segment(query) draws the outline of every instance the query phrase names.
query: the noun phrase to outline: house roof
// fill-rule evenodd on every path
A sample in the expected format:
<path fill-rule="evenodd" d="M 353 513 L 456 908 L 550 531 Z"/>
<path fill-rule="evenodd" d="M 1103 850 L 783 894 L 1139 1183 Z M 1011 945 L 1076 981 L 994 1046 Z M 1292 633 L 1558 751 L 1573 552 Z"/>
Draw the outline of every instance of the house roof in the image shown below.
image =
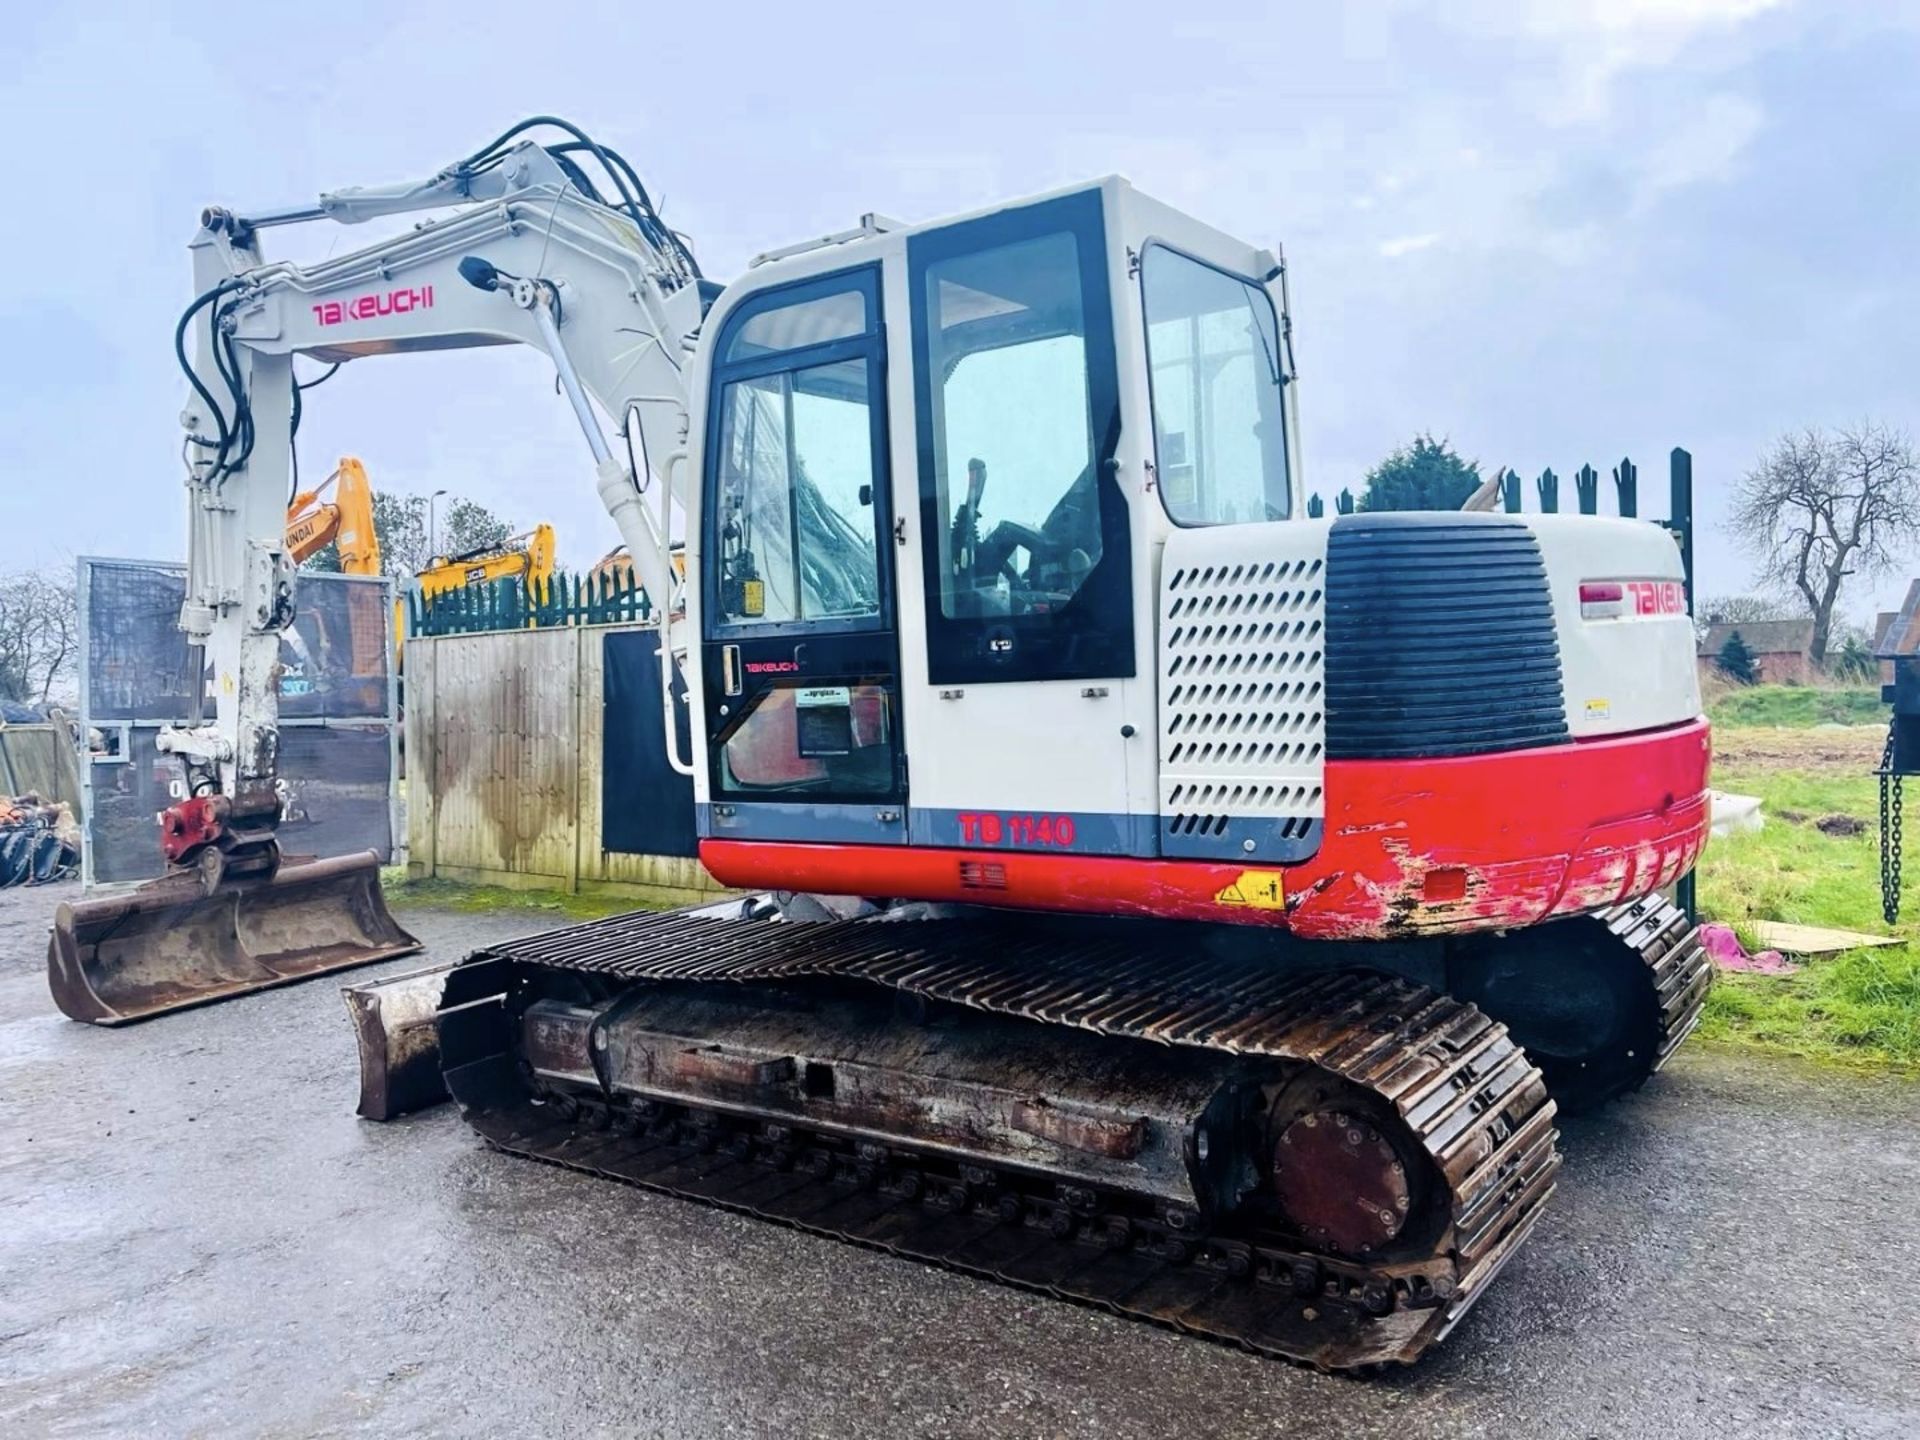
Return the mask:
<path fill-rule="evenodd" d="M 1697 647 L 1699 656 L 1716 657 L 1731 635 L 1737 631 L 1748 650 L 1755 655 L 1782 654 L 1805 655 L 1811 642 L 1813 623 L 1811 619 L 1707 624 Z"/>

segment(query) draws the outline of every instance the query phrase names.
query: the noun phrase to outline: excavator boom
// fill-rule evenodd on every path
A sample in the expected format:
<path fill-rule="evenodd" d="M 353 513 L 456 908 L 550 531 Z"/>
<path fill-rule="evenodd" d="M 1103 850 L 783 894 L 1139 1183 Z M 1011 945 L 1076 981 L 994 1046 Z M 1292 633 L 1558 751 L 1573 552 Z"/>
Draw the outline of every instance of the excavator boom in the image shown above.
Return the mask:
<path fill-rule="evenodd" d="M 283 864 L 276 833 L 281 807 L 277 683 L 281 635 L 293 617 L 293 570 L 299 559 L 333 539 L 346 569 L 374 574 L 380 566 L 365 469 L 345 461 L 327 486 L 297 497 L 289 516 L 295 354 L 333 363 L 412 350 L 514 343 L 537 345 L 551 355 L 589 437 L 602 498 L 658 596 L 675 593 L 664 540 L 674 474 L 686 446 L 684 362 L 705 301 L 689 251 L 659 220 L 623 165 L 609 174 L 616 201 L 604 200 L 563 145 L 542 146 L 513 133 L 423 184 L 338 192 L 311 206 L 244 216 L 209 208 L 192 246 L 197 292 L 175 333 L 187 380 L 188 594 L 179 623 L 210 669 L 212 713 L 160 734 L 159 750 L 180 757 L 182 797 L 158 817 L 169 875 L 142 891 L 62 907 L 48 951 L 54 997 L 73 1018 L 112 1023 L 415 949 L 384 908 L 373 857 Z M 308 267 L 264 260 L 260 237 L 271 226 L 328 218 L 344 224 L 452 204 L 461 215 Z M 657 513 L 600 431 L 583 385 L 620 424 L 648 432 Z M 547 263 L 566 271 L 566 304 L 594 317 L 594 347 L 574 360 L 558 332 L 562 287 L 542 276 Z M 551 569 L 551 531 L 537 537 L 532 562 Z"/>
<path fill-rule="evenodd" d="M 312 490 L 298 493 L 288 507 L 285 543 L 289 560 L 296 566 L 304 563 L 330 543 L 337 542 L 341 573 L 372 576 L 382 574 L 380 549 L 374 521 L 372 489 L 361 460 L 344 456 L 335 471 Z M 332 486 L 336 492 L 330 503 L 320 498 Z"/>

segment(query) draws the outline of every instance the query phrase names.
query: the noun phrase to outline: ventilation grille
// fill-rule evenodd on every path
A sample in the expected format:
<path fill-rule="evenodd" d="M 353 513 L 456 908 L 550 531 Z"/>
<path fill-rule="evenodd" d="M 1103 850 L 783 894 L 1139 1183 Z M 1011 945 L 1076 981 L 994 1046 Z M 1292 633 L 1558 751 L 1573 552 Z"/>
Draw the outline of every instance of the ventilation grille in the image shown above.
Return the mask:
<path fill-rule="evenodd" d="M 1237 526 L 1204 533 L 1208 558 L 1179 563 L 1170 558 L 1179 539 L 1201 548 L 1192 531 L 1170 542 L 1161 602 L 1160 767 L 1162 834 L 1170 854 L 1242 854 L 1274 859 L 1317 841 L 1318 821 L 1324 810 L 1324 526 Z"/>
<path fill-rule="evenodd" d="M 1335 759 L 1437 757 L 1529 748 L 1568 741 L 1560 661 L 1547 573 L 1537 541 L 1525 522 L 1503 516 L 1438 512 L 1342 517 L 1331 526 L 1327 567 L 1326 745 Z"/>

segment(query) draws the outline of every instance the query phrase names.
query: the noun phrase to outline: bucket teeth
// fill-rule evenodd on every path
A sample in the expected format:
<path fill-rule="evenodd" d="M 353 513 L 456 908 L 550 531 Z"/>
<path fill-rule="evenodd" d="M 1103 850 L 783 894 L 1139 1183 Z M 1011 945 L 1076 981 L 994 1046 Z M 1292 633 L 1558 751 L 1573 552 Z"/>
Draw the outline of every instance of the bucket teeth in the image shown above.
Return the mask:
<path fill-rule="evenodd" d="M 379 886 L 379 857 L 369 853 L 282 864 L 270 878 L 235 881 L 207 893 L 193 874 L 172 874 L 123 894 L 61 904 L 49 942 L 48 975 L 50 991 L 60 1010 L 72 1019 L 111 1026 L 412 953 L 421 945 L 392 918 Z"/>

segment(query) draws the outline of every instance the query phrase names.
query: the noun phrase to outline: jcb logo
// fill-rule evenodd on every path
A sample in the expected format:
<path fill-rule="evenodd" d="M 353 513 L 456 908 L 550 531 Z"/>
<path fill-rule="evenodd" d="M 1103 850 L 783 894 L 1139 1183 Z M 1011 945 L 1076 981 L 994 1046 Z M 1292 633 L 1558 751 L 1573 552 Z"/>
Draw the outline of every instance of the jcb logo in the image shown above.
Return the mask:
<path fill-rule="evenodd" d="M 1641 616 L 1672 615 L 1684 614 L 1686 609 L 1683 586 L 1677 581 L 1629 581 L 1625 588 L 1632 598 L 1635 614 Z"/>

